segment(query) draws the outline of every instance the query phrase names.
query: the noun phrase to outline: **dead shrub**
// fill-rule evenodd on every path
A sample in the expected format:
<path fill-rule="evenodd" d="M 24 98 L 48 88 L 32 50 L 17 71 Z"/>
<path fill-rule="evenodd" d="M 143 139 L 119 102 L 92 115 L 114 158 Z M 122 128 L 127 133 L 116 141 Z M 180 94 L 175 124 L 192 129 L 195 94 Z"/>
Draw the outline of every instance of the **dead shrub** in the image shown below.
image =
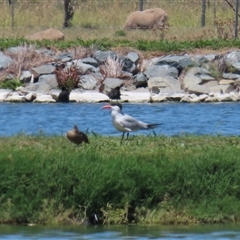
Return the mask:
<path fill-rule="evenodd" d="M 4 70 L 0 72 L 0 81 L 4 81 L 7 76 L 11 74 L 11 76 L 12 74 L 14 79 L 19 79 L 23 70 L 29 70 L 33 67 L 36 67 L 53 60 L 52 57 L 49 56 L 45 54 L 41 53 L 37 51 L 34 45 L 31 45 L 27 46 L 26 44 L 22 46 L 21 45 L 18 51 L 6 51 L 5 54 L 13 59 L 13 62 Z"/>
<path fill-rule="evenodd" d="M 80 80 L 80 77 L 78 73 L 78 70 L 76 66 L 72 66 L 68 68 L 65 69 L 64 67 L 66 66 L 62 65 L 61 66 L 57 66 L 55 71 L 54 72 L 56 75 L 57 81 L 60 88 L 64 87 L 70 91 L 73 89 L 78 87 L 78 84 Z"/>

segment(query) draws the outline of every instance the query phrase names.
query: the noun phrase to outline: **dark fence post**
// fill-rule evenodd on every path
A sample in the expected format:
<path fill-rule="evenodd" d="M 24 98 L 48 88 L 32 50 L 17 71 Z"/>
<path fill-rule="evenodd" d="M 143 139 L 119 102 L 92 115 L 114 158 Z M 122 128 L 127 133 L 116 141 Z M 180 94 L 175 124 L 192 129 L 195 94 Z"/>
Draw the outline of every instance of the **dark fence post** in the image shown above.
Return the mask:
<path fill-rule="evenodd" d="M 214 22 L 216 19 L 216 0 L 214 0 L 214 4 L 213 2 L 214 6 L 213 7 L 214 17 Z"/>
<path fill-rule="evenodd" d="M 142 11 L 143 11 L 143 0 L 139 0 L 139 10 Z"/>
<path fill-rule="evenodd" d="M 202 8 L 201 23 L 201 27 L 204 27 L 205 25 L 205 21 L 206 7 L 206 0 L 202 0 Z"/>
<path fill-rule="evenodd" d="M 14 12 L 14 6 L 15 0 L 9 0 L 9 5 L 11 8 L 11 26 L 13 29 L 15 24 L 14 23 L 14 17 L 15 19 Z"/>
<path fill-rule="evenodd" d="M 71 22 L 70 21 L 72 20 L 74 13 L 74 2 L 70 0 L 64 0 L 64 9 L 65 15 L 64 17 L 63 28 L 66 28 L 71 26 Z"/>
<path fill-rule="evenodd" d="M 236 40 L 238 37 L 238 19 L 239 5 L 239 0 L 236 0 L 236 4 L 235 19 L 235 34 L 234 35 Z"/>

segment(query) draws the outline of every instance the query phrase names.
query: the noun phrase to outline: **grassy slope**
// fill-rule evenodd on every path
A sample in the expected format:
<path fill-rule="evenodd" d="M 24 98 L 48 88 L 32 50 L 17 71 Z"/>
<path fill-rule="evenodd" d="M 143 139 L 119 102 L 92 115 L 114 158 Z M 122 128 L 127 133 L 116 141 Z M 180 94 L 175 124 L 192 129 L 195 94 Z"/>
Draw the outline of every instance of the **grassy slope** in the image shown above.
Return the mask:
<path fill-rule="evenodd" d="M 0 194 L 0 222 L 33 222 L 53 224 L 78 222 L 93 212 L 97 212 L 104 223 L 121 223 L 132 222 L 146 224 L 174 224 L 185 223 L 189 224 L 221 222 L 238 222 L 240 215 L 239 201 L 240 197 L 240 141 L 240 137 L 204 136 L 182 136 L 166 137 L 138 136 L 120 145 L 120 139 L 112 137 L 90 136 L 91 144 L 78 147 L 67 141 L 64 137 L 26 136 L 18 136 L 9 138 L 0 138 Z"/>
<path fill-rule="evenodd" d="M 23 37 L 41 30 L 51 27 L 61 29 L 64 33 L 67 40 L 72 40 L 78 38 L 86 40 L 101 39 L 106 38 L 115 40 L 119 37 L 126 40 L 135 41 L 135 39 L 149 40 L 159 40 L 159 33 L 157 37 L 150 31 L 129 31 L 124 34 L 119 34 L 127 17 L 130 13 L 139 9 L 138 1 L 134 0 L 123 1 L 121 0 L 106 0 L 98 1 L 94 0 L 80 1 L 76 1 L 75 11 L 72 23 L 72 28 L 66 29 L 62 29 L 64 16 L 63 5 L 60 1 L 53 0 L 47 1 L 15 1 L 14 8 L 9 7 L 8 1 L 3 1 L 0 11 L 0 24 L 1 30 L 0 37 L 5 38 L 16 38 Z M 168 40 L 193 40 L 219 38 L 231 39 L 234 34 L 234 27 L 235 13 L 229 5 L 224 1 L 208 2 L 206 7 L 206 28 L 200 28 L 201 24 L 201 1 L 194 1 L 190 0 L 178 1 L 160 0 L 162 1 L 150 0 L 144 2 L 144 9 L 157 7 L 161 7 L 168 13 L 170 27 L 165 37 Z M 231 4 L 235 5 L 234 0 Z M 14 9 L 14 14 L 11 13 Z"/>
<path fill-rule="evenodd" d="M 44 47 L 62 50 L 67 50 L 71 48 L 81 47 L 85 47 L 91 49 L 98 49 L 103 50 L 116 49 L 120 50 L 126 48 L 140 50 L 144 52 L 152 52 L 156 54 L 159 52 L 168 53 L 174 53 L 186 51 L 193 51 L 197 49 L 205 49 L 222 51 L 223 49 L 239 48 L 240 44 L 240 40 L 226 40 L 216 39 L 208 40 L 186 41 L 169 41 L 165 40 L 161 41 L 155 40 L 137 40 L 133 41 L 117 39 L 118 40 L 112 40 L 104 38 L 103 39 L 87 40 L 78 39 L 66 41 L 57 42 L 51 41 L 27 41 L 21 38 L 15 39 L 2 38 L 0 41 L 0 48 L 4 50 L 10 47 L 25 45 L 33 45 L 37 47 Z"/>

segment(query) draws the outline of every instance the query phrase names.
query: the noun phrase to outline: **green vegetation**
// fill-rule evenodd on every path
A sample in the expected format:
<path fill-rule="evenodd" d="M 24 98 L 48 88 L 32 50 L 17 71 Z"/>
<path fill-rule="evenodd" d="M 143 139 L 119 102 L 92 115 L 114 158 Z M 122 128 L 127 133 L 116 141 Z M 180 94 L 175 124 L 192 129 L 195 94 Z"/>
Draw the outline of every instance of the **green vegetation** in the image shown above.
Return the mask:
<path fill-rule="evenodd" d="M 14 90 L 18 87 L 23 85 L 22 84 L 20 80 L 7 80 L 3 81 L 0 81 L 0 88 L 3 89 L 10 89 Z"/>
<path fill-rule="evenodd" d="M 188 51 L 198 49 L 221 50 L 225 48 L 240 48 L 240 40 L 221 40 L 221 39 L 189 41 L 169 41 L 165 40 L 161 41 L 157 40 L 138 40 L 132 41 L 121 39 L 116 40 L 112 40 L 104 38 L 103 39 L 87 40 L 78 39 L 74 40 L 64 41 L 59 42 L 57 41 L 46 41 L 48 40 L 31 42 L 20 38 L 21 39 L 0 39 L 0 48 L 5 50 L 10 47 L 16 46 L 27 45 L 34 45 L 39 48 L 42 47 L 57 49 L 62 50 L 66 50 L 70 48 L 83 47 L 94 49 L 95 48 L 102 50 L 106 50 L 118 48 L 128 48 L 135 49 L 148 52 L 156 52 L 160 51 L 166 53 Z M 122 32 L 117 32 L 118 35 L 122 34 Z"/>
<path fill-rule="evenodd" d="M 48 137 L 43 135 L 33 136 L 22 135 L 0 138 L 0 223 L 16 223 L 31 222 L 43 224 L 78 224 L 90 214 L 96 212 L 104 224 L 122 224 L 127 223 L 150 224 L 192 224 L 238 222 L 240 218 L 240 136 L 175 136 L 171 137 L 161 136 L 136 136 L 120 145 L 120 138 L 97 136 L 89 135 L 90 144 L 79 146 L 72 144 L 63 136 Z"/>

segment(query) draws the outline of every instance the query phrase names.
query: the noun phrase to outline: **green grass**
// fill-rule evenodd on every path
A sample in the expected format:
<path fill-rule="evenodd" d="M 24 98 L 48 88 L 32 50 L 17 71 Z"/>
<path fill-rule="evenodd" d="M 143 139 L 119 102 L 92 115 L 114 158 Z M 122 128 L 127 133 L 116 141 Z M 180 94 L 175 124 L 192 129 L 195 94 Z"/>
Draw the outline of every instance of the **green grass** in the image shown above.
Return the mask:
<path fill-rule="evenodd" d="M 63 50 L 67 50 L 71 48 L 78 47 L 84 47 L 92 49 L 107 50 L 116 48 L 121 49 L 127 48 L 140 50 L 144 52 L 163 52 L 168 53 L 188 51 L 199 49 L 220 50 L 228 48 L 240 48 L 240 40 L 227 40 L 217 39 L 207 40 L 185 41 L 169 41 L 165 40 L 161 41 L 155 40 L 139 40 L 131 41 L 122 39 L 114 40 L 104 38 L 102 39 L 86 40 L 80 39 L 65 41 L 57 42 L 59 41 L 46 41 L 48 40 L 40 41 L 27 41 L 21 38 L 17 39 L 8 39 L 2 38 L 0 41 L 0 48 L 4 50 L 10 47 L 25 45 L 34 45 L 38 48 L 43 47 L 56 49 Z"/>
<path fill-rule="evenodd" d="M 0 138 L 0 204 L 0 223 L 13 223 L 34 222 L 44 224 L 76 224 L 93 212 L 97 213 L 104 224 L 120 224 L 127 223 L 150 224 L 189 224 L 239 222 L 240 212 L 240 137 L 208 136 L 175 136 L 171 137 L 159 136 L 137 136 L 120 144 L 120 138 L 114 137 L 90 136 L 90 145 L 75 146 L 64 137 L 29 136 L 21 135 L 7 138 Z"/>
<path fill-rule="evenodd" d="M 4 81 L 0 82 L 0 88 L 3 89 L 10 89 L 15 90 L 17 87 L 22 86 L 22 82 L 21 84 L 20 80 L 6 80 L 8 81 Z"/>

